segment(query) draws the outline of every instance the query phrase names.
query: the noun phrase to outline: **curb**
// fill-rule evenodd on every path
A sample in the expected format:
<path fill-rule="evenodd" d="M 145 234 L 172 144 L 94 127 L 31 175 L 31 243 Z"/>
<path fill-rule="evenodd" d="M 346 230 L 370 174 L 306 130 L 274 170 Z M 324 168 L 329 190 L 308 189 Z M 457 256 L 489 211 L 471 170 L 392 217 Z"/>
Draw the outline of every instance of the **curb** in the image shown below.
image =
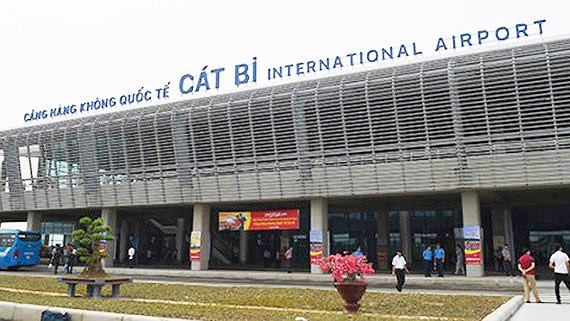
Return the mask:
<path fill-rule="evenodd" d="M 86 310 L 73 309 L 35 305 L 13 303 L 0 301 L 0 320 L 23 321 L 41 320 L 42 311 L 48 310 L 55 312 L 60 312 L 64 311 L 70 314 L 72 321 L 197 321 L 195 320 L 179 319 L 147 316 L 115 313 Z"/>
<path fill-rule="evenodd" d="M 506 321 L 514 315 L 523 304 L 523 297 L 519 295 L 513 297 L 494 311 L 485 317 L 482 321 Z"/>

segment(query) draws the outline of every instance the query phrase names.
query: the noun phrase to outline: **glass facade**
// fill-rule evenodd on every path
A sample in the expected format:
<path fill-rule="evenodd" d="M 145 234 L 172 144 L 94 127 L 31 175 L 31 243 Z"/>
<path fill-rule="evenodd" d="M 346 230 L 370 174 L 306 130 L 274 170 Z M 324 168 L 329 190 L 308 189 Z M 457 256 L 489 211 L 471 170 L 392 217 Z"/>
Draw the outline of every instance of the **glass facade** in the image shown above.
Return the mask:
<path fill-rule="evenodd" d="M 544 267 L 548 265 L 549 256 L 556 251 L 556 244 L 562 244 L 566 249 L 570 249 L 570 215 L 570 206 L 566 205 L 547 205 L 545 206 L 538 206 L 516 207 L 512 209 L 512 216 L 514 221 L 516 219 L 517 224 L 514 224 L 515 242 L 515 250 L 517 255 L 520 254 L 523 248 L 531 248 L 537 261 L 537 266 Z"/>
<path fill-rule="evenodd" d="M 71 243 L 72 239 L 71 235 L 75 227 L 74 222 L 53 222 L 50 221 L 46 222 L 41 222 L 41 232 L 44 243 L 49 246 L 54 246 L 57 244 L 63 245 L 69 243 Z"/>
<path fill-rule="evenodd" d="M 455 229 L 461 226 L 461 220 L 460 211 L 456 209 L 438 209 L 401 211 L 393 210 L 387 212 L 387 227 L 383 228 L 379 226 L 381 224 L 378 211 L 339 209 L 332 208 L 329 213 L 329 226 L 331 237 L 331 253 L 353 253 L 359 246 L 367 256 L 370 262 L 373 262 L 376 268 L 380 267 L 379 259 L 383 255 L 387 255 L 389 259 L 394 255 L 397 249 L 403 249 L 403 238 L 410 240 L 411 253 L 405 253 L 412 269 L 422 268 L 418 263 L 424 249 L 429 245 L 435 246 L 439 242 L 448 254 L 448 258 L 453 258 L 456 241 Z M 401 216 L 404 212 L 409 214 L 409 227 L 410 235 L 402 235 L 402 227 Z M 381 230 L 386 230 L 389 234 L 383 237 L 388 239 L 384 242 L 379 234 Z M 384 265 L 382 269 L 388 269 Z"/>
<path fill-rule="evenodd" d="M 283 270 L 290 268 L 296 271 L 309 271 L 309 248 L 310 210 L 308 204 L 302 203 L 279 205 L 241 205 L 233 207 L 219 208 L 212 209 L 210 217 L 211 231 L 211 247 L 210 266 L 215 269 L 250 269 Z M 218 216 L 220 212 L 268 210 L 277 210 L 280 209 L 299 209 L 299 230 L 282 230 L 224 231 L 218 229 L 219 220 Z M 293 247 L 293 256 L 289 263 L 284 260 L 284 253 L 288 247 Z"/>
<path fill-rule="evenodd" d="M 376 262 L 376 235 L 378 231 L 378 225 L 377 221 L 378 213 L 375 211 L 356 211 L 354 212 L 348 211 L 329 212 L 330 247 L 331 253 L 353 253 L 359 246 L 371 262 Z"/>
<path fill-rule="evenodd" d="M 412 254 L 417 262 L 421 262 L 422 252 L 430 245 L 434 248 L 438 242 L 446 252 L 447 258 L 453 260 L 455 253 L 455 247 L 456 241 L 454 229 L 462 226 L 460 218 L 458 220 L 459 212 L 456 210 L 415 210 L 411 212 L 411 220 Z M 416 268 L 420 265 L 415 264 Z"/>

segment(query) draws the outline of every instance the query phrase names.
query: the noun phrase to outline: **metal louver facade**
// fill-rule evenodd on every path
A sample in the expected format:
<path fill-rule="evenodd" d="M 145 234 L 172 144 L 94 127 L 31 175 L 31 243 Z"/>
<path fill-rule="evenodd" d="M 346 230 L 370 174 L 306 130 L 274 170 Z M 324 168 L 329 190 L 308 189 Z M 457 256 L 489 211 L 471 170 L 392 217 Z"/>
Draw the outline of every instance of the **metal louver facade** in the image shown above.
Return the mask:
<path fill-rule="evenodd" d="M 570 184 L 570 39 L 346 75 L 114 113 L 2 132 L 0 138 L 3 155 L 0 198 L 0 211 L 203 203 L 379 195 L 453 191 L 461 189 L 512 189 L 532 187 L 563 186 Z"/>

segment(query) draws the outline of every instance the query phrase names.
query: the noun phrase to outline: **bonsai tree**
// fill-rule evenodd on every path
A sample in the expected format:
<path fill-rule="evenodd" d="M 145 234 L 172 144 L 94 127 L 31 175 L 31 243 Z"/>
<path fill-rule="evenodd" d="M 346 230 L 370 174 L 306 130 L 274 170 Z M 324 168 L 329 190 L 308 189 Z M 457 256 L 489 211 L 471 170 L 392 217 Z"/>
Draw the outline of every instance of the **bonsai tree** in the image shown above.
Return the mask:
<path fill-rule="evenodd" d="M 89 217 L 84 217 L 80 219 L 80 229 L 73 231 L 72 236 L 73 243 L 77 245 L 77 254 L 81 262 L 85 263 L 86 266 L 80 275 L 81 277 L 96 278 L 105 278 L 109 275 L 103 270 L 102 260 L 108 256 L 105 250 L 100 248 L 101 241 L 109 241 L 115 238 L 110 234 L 111 230 L 110 226 L 105 226 L 102 218 L 93 219 Z"/>

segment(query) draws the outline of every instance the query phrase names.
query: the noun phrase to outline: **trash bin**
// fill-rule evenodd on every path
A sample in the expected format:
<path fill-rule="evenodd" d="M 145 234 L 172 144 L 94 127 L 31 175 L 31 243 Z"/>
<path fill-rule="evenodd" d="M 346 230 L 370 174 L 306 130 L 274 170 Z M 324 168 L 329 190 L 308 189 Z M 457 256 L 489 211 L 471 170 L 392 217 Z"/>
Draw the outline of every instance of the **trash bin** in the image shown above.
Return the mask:
<path fill-rule="evenodd" d="M 46 310 L 42 312 L 41 321 L 71 321 L 71 315 L 68 313 L 63 311 L 61 312 L 56 312 L 48 310 Z"/>

